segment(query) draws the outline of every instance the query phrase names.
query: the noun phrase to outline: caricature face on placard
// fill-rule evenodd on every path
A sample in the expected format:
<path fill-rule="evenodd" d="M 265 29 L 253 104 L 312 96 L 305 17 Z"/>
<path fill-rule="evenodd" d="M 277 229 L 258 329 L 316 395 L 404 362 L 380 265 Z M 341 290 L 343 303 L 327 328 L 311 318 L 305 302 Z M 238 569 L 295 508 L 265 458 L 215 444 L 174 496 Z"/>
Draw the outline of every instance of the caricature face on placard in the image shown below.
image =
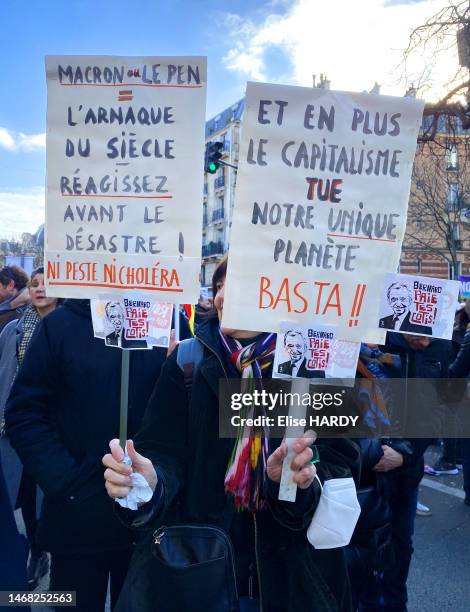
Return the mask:
<path fill-rule="evenodd" d="M 168 347 L 173 308 L 172 304 L 164 304 L 156 303 L 143 296 L 134 295 L 117 299 L 113 296 L 103 296 L 98 300 L 90 300 L 94 332 L 95 337 L 104 340 L 107 346 L 124 349 L 150 349 L 154 346 Z"/>
<path fill-rule="evenodd" d="M 448 339 L 452 338 L 452 329 L 460 286 L 458 282 L 434 278 L 396 274 L 387 274 L 385 280 L 382 291 L 380 312 L 379 327 L 397 332 Z"/>
<path fill-rule="evenodd" d="M 304 378 L 324 378 L 332 365 L 332 350 L 335 337 L 335 327 L 318 325 L 308 327 L 300 327 L 288 322 L 282 322 L 280 332 L 277 336 L 275 359 L 273 369 L 273 377 Z"/>

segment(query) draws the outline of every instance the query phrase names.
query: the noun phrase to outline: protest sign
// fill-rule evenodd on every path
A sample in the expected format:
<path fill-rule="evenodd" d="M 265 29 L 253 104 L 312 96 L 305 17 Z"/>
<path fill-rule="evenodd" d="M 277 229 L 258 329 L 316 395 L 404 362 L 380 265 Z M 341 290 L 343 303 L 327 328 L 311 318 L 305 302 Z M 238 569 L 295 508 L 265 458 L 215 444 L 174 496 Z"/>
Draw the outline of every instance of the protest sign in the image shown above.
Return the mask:
<path fill-rule="evenodd" d="M 459 281 L 461 285 L 460 293 L 460 297 L 463 299 L 470 299 L 470 276 L 461 276 L 463 275 L 459 276 Z"/>
<path fill-rule="evenodd" d="M 281 322 L 280 331 L 277 335 L 276 348 L 273 367 L 273 377 L 306 378 L 325 378 L 326 372 L 330 370 L 332 362 L 332 347 L 336 337 L 336 328 L 331 326 L 313 325 L 306 327 L 300 327 L 288 322 Z"/>
<path fill-rule="evenodd" d="M 381 300 L 378 324 L 380 328 L 409 334 L 429 336 L 451 340 L 460 286 L 460 282 L 426 277 L 405 275 L 401 274 L 387 274 L 381 292 Z"/>
<path fill-rule="evenodd" d="M 130 294 L 125 297 L 117 297 L 111 294 L 91 300 L 91 310 L 94 333 L 95 337 L 104 340 L 107 346 L 126 349 L 150 349 L 155 346 L 168 348 L 172 315 L 173 305 L 157 303 L 143 295 Z"/>
<path fill-rule="evenodd" d="M 48 56 L 46 62 L 48 91 L 46 237 L 45 251 L 47 292 L 50 296 L 95 298 L 104 291 L 120 295 L 133 290 L 143 294 L 158 296 L 157 300 L 175 303 L 196 302 L 199 296 L 199 281 L 201 240 L 206 79 L 206 58 L 196 57 Z"/>
<path fill-rule="evenodd" d="M 360 343 L 337 340 L 337 328 L 333 326 L 325 326 L 317 324 L 311 324 L 307 327 L 299 326 L 291 322 L 283 321 L 280 325 L 280 331 L 277 335 L 276 348 L 273 369 L 273 378 L 300 378 L 343 379 L 341 385 L 353 386 L 356 373 L 356 368 L 360 347 Z M 316 379 L 315 384 L 321 384 Z"/>
<path fill-rule="evenodd" d="M 383 334 L 376 328 L 383 274 L 397 269 L 405 228 L 412 167 L 424 102 L 413 99 L 254 83 L 248 83 L 247 89 L 226 287 L 223 320 L 224 327 L 277 332 L 281 320 L 292 320 L 304 325 L 315 319 L 326 325 L 337 325 L 339 340 L 382 342 Z M 247 250 L 254 265 L 246 266 Z"/>

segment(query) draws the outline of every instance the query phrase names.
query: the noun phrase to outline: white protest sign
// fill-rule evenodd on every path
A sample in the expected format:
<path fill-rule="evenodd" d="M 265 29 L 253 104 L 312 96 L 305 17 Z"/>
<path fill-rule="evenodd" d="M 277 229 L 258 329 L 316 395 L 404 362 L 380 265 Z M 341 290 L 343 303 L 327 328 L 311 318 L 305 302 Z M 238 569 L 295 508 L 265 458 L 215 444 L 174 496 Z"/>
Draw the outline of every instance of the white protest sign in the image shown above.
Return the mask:
<path fill-rule="evenodd" d="M 206 59 L 201 57 L 47 56 L 46 61 L 48 92 L 47 130 L 47 179 L 45 264 L 47 292 L 50 296 L 95 298 L 104 291 L 121 295 L 129 290 L 154 296 L 161 301 L 176 303 L 194 303 L 198 300 L 201 242 L 206 80 Z"/>
<path fill-rule="evenodd" d="M 312 381 L 316 384 L 339 384 L 345 386 L 354 386 L 357 362 L 359 357 L 361 343 L 338 340 L 336 327 L 313 324 L 307 327 L 301 326 L 284 320 L 280 325 L 280 329 L 277 335 L 275 356 L 273 366 L 273 378 L 321 378 L 322 382 L 318 380 Z M 335 379 L 330 383 L 328 383 L 328 379 Z"/>
<path fill-rule="evenodd" d="M 378 324 L 380 328 L 409 334 L 429 336 L 446 339 L 452 339 L 454 320 L 460 288 L 460 282 L 426 277 L 397 274 L 387 274 L 382 289 Z"/>
<path fill-rule="evenodd" d="M 94 333 L 95 337 L 104 340 L 107 346 L 125 349 L 150 349 L 154 346 L 167 348 L 169 344 L 173 305 L 158 303 L 144 295 L 130 294 L 124 297 L 117 297 L 110 294 L 100 296 L 100 299 L 94 299 L 90 300 Z"/>
<path fill-rule="evenodd" d="M 224 327 L 254 330 L 277 331 L 282 320 L 294 320 L 301 326 L 315 319 L 326 325 L 337 325 L 339 340 L 382 342 L 384 335 L 376 328 L 383 274 L 397 269 L 406 222 L 411 173 L 424 102 L 413 99 L 256 83 L 248 83 L 247 89 L 223 317 Z M 253 265 L 247 265 L 247 252 Z"/>
<path fill-rule="evenodd" d="M 331 370 L 333 358 L 333 346 L 336 339 L 336 330 L 335 326 L 312 325 L 308 327 L 301 327 L 285 321 L 280 324 L 280 331 L 277 335 L 276 347 L 273 368 L 273 378 L 325 378 Z"/>

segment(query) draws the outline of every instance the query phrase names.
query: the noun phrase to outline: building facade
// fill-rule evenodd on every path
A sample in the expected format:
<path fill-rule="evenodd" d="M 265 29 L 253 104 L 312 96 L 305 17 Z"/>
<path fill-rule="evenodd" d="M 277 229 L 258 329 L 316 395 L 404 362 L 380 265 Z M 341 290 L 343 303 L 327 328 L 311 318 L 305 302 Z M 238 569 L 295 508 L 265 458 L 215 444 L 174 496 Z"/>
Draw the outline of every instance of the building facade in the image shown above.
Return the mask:
<path fill-rule="evenodd" d="M 203 214 L 201 287 L 210 287 L 212 275 L 217 264 L 228 250 L 230 238 L 237 169 L 221 165 L 215 174 L 206 173 L 204 183 Z M 243 98 L 206 123 L 206 142 L 220 142 L 224 144 L 221 160 L 237 167 L 239 157 L 240 127 L 244 106 Z"/>
<path fill-rule="evenodd" d="M 24 268 L 30 274 L 33 269 L 43 265 L 44 251 L 44 226 L 40 226 L 35 234 L 27 233 L 23 233 L 20 239 L 0 239 L 0 267 L 4 265 L 17 265 Z"/>
<path fill-rule="evenodd" d="M 457 120 L 440 116 L 438 122 L 438 129 L 434 139 L 425 143 L 418 143 L 413 172 L 409 203 L 407 225 L 400 263 L 400 273 L 458 279 L 459 275 L 470 275 L 470 139 Z M 427 128 L 426 122 L 431 120 L 427 117 L 423 124 L 425 132 Z"/>

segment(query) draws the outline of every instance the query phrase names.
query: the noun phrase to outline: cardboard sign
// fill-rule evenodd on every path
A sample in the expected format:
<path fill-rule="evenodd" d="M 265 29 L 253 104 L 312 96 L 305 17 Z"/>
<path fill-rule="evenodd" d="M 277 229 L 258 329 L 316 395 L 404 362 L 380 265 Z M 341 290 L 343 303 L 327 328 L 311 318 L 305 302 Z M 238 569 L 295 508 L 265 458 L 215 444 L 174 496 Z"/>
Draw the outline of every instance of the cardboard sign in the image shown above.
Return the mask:
<path fill-rule="evenodd" d="M 380 318 L 378 324 L 380 328 L 403 333 L 447 339 L 451 339 L 460 286 L 460 282 L 426 277 L 387 273 L 381 294 Z"/>
<path fill-rule="evenodd" d="M 143 295 L 130 294 L 124 297 L 117 298 L 113 294 L 103 295 L 98 299 L 91 300 L 91 309 L 94 333 L 95 337 L 104 340 L 107 346 L 125 349 L 150 349 L 154 346 L 161 347 L 168 347 L 170 334 L 173 305 L 157 303 Z"/>
<path fill-rule="evenodd" d="M 413 99 L 256 83 L 248 83 L 225 294 L 223 325 L 228 328 L 277 331 L 282 320 L 292 320 L 304 326 L 314 319 L 326 325 L 337 325 L 339 340 L 382 342 L 384 337 L 376 328 L 383 274 L 397 269 L 406 222 L 411 173 L 424 102 Z M 247 267 L 247 248 L 253 265 Z"/>
<path fill-rule="evenodd" d="M 152 295 L 158 300 L 173 303 L 196 302 L 199 296 L 198 276 L 200 269 L 206 79 L 206 58 L 197 57 L 48 56 L 46 60 L 48 92 L 47 130 L 47 179 L 45 264 L 47 293 L 51 296 L 78 298 L 95 298 L 104 291 L 118 295 L 131 291 Z"/>

